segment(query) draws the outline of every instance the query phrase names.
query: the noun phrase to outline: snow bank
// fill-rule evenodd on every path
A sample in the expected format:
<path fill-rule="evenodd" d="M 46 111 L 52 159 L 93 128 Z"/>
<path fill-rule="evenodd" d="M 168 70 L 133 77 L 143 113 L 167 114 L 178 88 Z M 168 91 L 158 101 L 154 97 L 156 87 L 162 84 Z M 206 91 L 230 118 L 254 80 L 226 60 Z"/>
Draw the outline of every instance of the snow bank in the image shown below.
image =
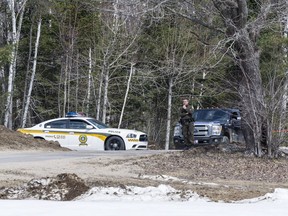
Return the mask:
<path fill-rule="evenodd" d="M 95 187 L 83 195 L 77 198 L 77 200 L 88 201 L 104 201 L 108 200 L 117 201 L 192 201 L 199 200 L 208 201 L 208 198 L 201 198 L 198 194 L 191 191 L 183 191 L 177 190 L 167 185 L 160 185 L 157 187 L 146 187 L 126 186 L 121 188 L 117 187 L 111 187 L 107 188 L 103 187 Z"/>
<path fill-rule="evenodd" d="M 288 211 L 288 189 L 278 189 L 273 193 L 266 194 L 265 196 L 236 203 L 217 203 L 202 199 L 195 195 L 187 202 L 171 201 L 171 197 L 167 198 L 171 193 L 175 195 L 173 199 L 177 197 L 177 190 L 165 185 L 157 187 L 137 188 L 139 187 L 115 188 L 95 188 L 88 193 L 79 200 L 62 202 L 56 201 L 30 200 L 0 200 L 1 215 L 10 216 L 18 216 L 22 215 L 33 216 L 61 216 L 65 215 L 74 216 L 93 216 L 97 215 L 106 216 L 117 216 L 121 215 L 130 216 L 173 216 L 177 215 L 182 216 L 190 216 L 194 215 L 209 216 L 272 216 L 280 216 L 287 215 Z"/>

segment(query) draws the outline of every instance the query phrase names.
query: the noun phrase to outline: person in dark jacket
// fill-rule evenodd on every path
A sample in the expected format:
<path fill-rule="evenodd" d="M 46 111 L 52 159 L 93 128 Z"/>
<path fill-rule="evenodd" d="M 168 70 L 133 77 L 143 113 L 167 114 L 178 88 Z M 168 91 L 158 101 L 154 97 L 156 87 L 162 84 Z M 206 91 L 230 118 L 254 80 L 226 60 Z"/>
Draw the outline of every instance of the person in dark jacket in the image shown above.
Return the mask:
<path fill-rule="evenodd" d="M 182 131 L 184 139 L 185 148 L 183 149 L 187 149 L 191 148 L 194 143 L 194 120 L 192 116 L 193 112 L 193 108 L 189 105 L 189 101 L 186 97 L 184 100 L 183 98 L 183 105 L 180 109 L 180 122 L 182 126 Z"/>

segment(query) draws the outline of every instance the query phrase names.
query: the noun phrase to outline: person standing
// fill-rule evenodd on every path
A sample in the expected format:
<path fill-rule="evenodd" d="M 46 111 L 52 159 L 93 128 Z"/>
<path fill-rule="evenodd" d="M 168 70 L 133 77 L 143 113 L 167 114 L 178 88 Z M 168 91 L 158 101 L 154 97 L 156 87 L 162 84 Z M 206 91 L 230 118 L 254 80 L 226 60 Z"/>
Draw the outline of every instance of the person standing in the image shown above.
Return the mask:
<path fill-rule="evenodd" d="M 180 122 L 182 126 L 182 131 L 184 139 L 185 148 L 184 149 L 186 150 L 190 148 L 191 148 L 194 143 L 194 120 L 192 115 L 193 113 L 193 109 L 189 104 L 189 100 L 186 98 L 184 98 L 182 102 L 183 102 L 183 106 L 180 109 Z"/>

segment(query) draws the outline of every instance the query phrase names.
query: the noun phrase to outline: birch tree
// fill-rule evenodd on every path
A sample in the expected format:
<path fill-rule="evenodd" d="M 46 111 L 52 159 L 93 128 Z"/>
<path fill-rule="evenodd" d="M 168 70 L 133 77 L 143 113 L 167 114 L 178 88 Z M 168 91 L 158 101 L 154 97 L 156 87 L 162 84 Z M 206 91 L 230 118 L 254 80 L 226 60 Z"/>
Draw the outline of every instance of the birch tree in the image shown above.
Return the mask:
<path fill-rule="evenodd" d="M 8 85 L 7 90 L 7 99 L 5 109 L 4 125 L 9 128 L 12 129 L 12 124 L 13 104 L 14 82 L 16 74 L 16 64 L 18 47 L 18 43 L 19 43 L 22 24 L 24 12 L 27 0 L 17 2 L 14 0 L 8 0 L 9 7 L 11 15 L 11 24 L 12 28 L 10 34 L 9 42 L 12 46 L 11 59 L 9 67 Z M 17 3 L 20 9 L 16 10 Z"/>
<path fill-rule="evenodd" d="M 35 77 L 37 64 L 37 60 L 39 44 L 40 40 L 41 32 L 41 28 L 42 20 L 41 15 L 38 21 L 36 39 L 34 49 L 34 54 L 32 71 L 30 81 L 29 87 L 26 99 L 26 101 L 24 101 L 25 105 L 24 110 L 22 121 L 22 128 L 24 128 L 26 124 L 28 113 L 30 103 L 31 99 L 32 89 L 33 91 L 33 85 Z"/>
<path fill-rule="evenodd" d="M 130 85 L 132 77 L 134 70 L 134 63 L 131 63 L 130 71 L 128 80 L 127 85 L 126 91 L 123 104 L 122 107 L 121 113 L 120 115 L 120 119 L 118 124 L 118 128 L 122 127 L 121 126 L 122 121 L 123 117 L 126 104 L 129 91 L 130 87 Z"/>
<path fill-rule="evenodd" d="M 5 95 L 6 89 L 6 79 L 5 70 L 4 68 L 7 63 L 8 65 L 11 60 L 10 61 L 10 56 L 11 52 L 10 47 L 11 46 L 7 45 L 6 36 L 6 27 L 7 23 L 5 22 L 7 15 L 5 8 L 7 7 L 6 4 L 6 2 L 0 2 L 0 92 L 2 97 L 0 97 L 1 99 L 0 107 L 2 111 L 1 112 L 1 117 L 0 121 L 2 124 L 2 114 L 4 109 L 5 111 L 5 104 L 4 100 L 5 100 L 3 96 Z"/>
<path fill-rule="evenodd" d="M 121 0 L 116 0 L 112 2 L 112 5 L 104 1 L 102 10 L 108 11 L 110 10 L 114 13 L 102 13 L 102 16 L 101 16 L 103 24 L 102 31 L 103 36 L 102 40 L 100 44 L 102 52 L 101 67 L 101 72 L 99 82 L 99 88 L 97 101 L 97 117 L 100 116 L 100 111 L 102 111 L 102 115 L 101 120 L 106 124 L 107 112 L 109 105 L 109 81 L 113 71 L 117 71 L 117 67 L 122 65 L 130 61 L 129 58 L 125 60 L 124 56 L 127 57 L 132 51 L 134 45 L 141 29 L 141 18 L 137 13 L 142 9 L 141 1 L 135 0 L 131 3 Z M 102 103 L 102 109 L 99 108 Z M 129 37 L 129 40 L 125 39 Z"/>
<path fill-rule="evenodd" d="M 89 62 L 88 77 L 88 84 L 87 97 L 86 112 L 88 115 L 90 106 L 91 93 L 92 77 L 92 50 L 93 49 L 89 48 Z"/>

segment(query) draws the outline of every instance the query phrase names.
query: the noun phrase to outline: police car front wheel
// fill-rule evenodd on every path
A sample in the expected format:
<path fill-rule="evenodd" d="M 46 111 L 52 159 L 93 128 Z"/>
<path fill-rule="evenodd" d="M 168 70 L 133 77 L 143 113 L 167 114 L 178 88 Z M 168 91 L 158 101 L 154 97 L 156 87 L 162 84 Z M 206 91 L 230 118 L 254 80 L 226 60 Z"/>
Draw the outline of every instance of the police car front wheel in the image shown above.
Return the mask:
<path fill-rule="evenodd" d="M 123 140 L 120 137 L 114 136 L 108 138 L 105 144 L 105 150 L 125 150 L 125 144 Z"/>

